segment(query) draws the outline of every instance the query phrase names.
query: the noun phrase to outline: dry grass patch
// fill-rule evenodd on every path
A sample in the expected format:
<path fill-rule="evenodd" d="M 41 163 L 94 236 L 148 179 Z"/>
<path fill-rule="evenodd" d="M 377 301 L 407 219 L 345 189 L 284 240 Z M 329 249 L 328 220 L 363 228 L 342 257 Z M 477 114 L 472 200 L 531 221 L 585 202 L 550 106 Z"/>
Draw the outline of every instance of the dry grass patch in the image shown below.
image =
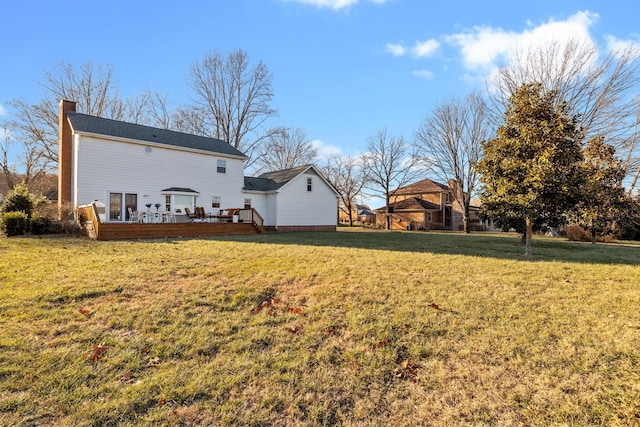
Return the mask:
<path fill-rule="evenodd" d="M 536 241 L 536 259 L 531 262 L 520 259 L 521 249 L 513 236 L 418 233 L 297 233 L 229 238 L 127 242 L 96 242 L 80 239 L 0 239 L 0 424 L 119 425 L 485 425 L 630 425 L 640 422 L 640 247 L 631 245 L 594 246 L 547 239 Z"/>

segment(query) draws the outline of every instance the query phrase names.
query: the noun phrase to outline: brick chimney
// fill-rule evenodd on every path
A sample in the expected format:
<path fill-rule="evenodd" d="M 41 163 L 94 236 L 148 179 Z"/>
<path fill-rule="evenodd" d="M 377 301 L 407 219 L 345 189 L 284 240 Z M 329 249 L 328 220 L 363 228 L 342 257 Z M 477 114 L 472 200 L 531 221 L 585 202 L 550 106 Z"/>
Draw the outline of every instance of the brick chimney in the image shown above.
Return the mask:
<path fill-rule="evenodd" d="M 59 210 L 62 208 L 63 204 L 71 202 L 72 182 L 72 132 L 66 112 L 76 112 L 76 103 L 71 101 L 61 100 L 59 106 L 59 162 L 58 185 L 58 206 Z"/>

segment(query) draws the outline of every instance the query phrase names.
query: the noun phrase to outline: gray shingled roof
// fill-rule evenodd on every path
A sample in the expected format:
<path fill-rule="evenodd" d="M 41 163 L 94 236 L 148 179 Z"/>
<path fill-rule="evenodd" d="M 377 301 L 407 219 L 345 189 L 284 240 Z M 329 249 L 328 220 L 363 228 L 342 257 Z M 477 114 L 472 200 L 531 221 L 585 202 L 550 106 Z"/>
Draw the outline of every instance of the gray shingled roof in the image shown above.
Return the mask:
<path fill-rule="evenodd" d="M 200 194 L 200 193 L 190 188 L 180 187 L 172 187 L 161 190 L 164 193 L 168 192 L 185 193 L 189 193 Z"/>
<path fill-rule="evenodd" d="M 287 183 L 310 167 L 312 165 L 304 165 L 294 168 L 288 169 L 265 173 L 259 176 L 258 178 L 269 179 L 273 181 L 278 184 L 277 188 L 279 188 Z"/>
<path fill-rule="evenodd" d="M 273 191 L 279 189 L 294 178 L 308 169 L 312 165 L 305 165 L 299 167 L 271 172 L 265 173 L 257 177 L 245 177 L 245 190 L 262 191 Z"/>
<path fill-rule="evenodd" d="M 245 154 L 235 148 L 230 144 L 222 140 L 178 132 L 120 121 L 92 116 L 70 111 L 66 113 L 74 132 L 87 133 L 124 138 L 172 146 L 199 150 L 246 158 Z"/>
<path fill-rule="evenodd" d="M 256 177 L 248 177 L 244 176 L 244 190 L 251 191 L 273 191 L 279 188 L 278 184 L 274 181 L 269 179 Z"/>

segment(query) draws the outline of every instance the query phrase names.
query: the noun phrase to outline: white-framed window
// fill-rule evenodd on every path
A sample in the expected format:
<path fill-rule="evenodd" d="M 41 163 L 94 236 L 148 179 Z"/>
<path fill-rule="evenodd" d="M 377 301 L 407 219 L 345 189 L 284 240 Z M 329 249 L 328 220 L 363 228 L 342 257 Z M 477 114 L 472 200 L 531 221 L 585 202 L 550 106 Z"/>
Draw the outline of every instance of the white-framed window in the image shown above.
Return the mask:
<path fill-rule="evenodd" d="M 213 196 L 212 199 L 211 207 L 214 208 L 220 208 L 221 206 L 221 196 Z"/>
<path fill-rule="evenodd" d="M 312 178 L 308 177 L 310 178 L 307 178 L 307 191 L 310 192 L 312 191 Z"/>
<path fill-rule="evenodd" d="M 444 193 L 444 199 L 445 203 L 450 203 L 450 193 Z"/>
<path fill-rule="evenodd" d="M 172 196 L 173 198 L 173 205 L 176 212 L 184 213 L 186 207 L 193 211 L 195 204 L 195 197 L 188 195 L 179 195 L 177 194 Z"/>
<path fill-rule="evenodd" d="M 170 212 L 172 211 L 171 196 L 169 195 L 165 195 L 165 210 L 166 212 Z"/>
<path fill-rule="evenodd" d="M 226 173 L 226 160 L 222 159 L 218 159 L 217 162 L 217 173 L 222 173 L 222 174 Z"/>
<path fill-rule="evenodd" d="M 427 215 L 427 222 L 432 222 L 433 218 L 433 214 L 432 212 L 428 212 Z"/>
<path fill-rule="evenodd" d="M 244 201 L 244 209 L 251 209 L 251 202 L 252 202 L 251 198 L 245 198 Z"/>

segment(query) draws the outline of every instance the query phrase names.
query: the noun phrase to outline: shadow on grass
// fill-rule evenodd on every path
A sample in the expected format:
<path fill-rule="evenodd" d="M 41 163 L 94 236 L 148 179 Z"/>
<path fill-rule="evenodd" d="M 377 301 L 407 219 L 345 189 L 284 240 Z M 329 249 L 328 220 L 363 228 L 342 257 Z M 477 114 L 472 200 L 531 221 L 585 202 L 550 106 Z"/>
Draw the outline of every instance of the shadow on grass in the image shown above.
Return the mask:
<path fill-rule="evenodd" d="M 637 242 L 614 244 L 601 244 L 593 245 L 589 243 L 571 242 L 564 239 L 535 236 L 533 243 L 533 257 L 528 261 L 524 256 L 524 248 L 517 234 L 507 233 L 485 233 L 479 232 L 467 234 L 447 232 L 392 232 L 370 231 L 337 231 L 335 232 L 303 232 L 271 233 L 255 236 L 241 236 L 209 237 L 213 240 L 293 245 L 317 246 L 392 251 L 470 256 L 537 262 L 557 261 L 596 264 L 640 265 L 640 246 Z"/>

